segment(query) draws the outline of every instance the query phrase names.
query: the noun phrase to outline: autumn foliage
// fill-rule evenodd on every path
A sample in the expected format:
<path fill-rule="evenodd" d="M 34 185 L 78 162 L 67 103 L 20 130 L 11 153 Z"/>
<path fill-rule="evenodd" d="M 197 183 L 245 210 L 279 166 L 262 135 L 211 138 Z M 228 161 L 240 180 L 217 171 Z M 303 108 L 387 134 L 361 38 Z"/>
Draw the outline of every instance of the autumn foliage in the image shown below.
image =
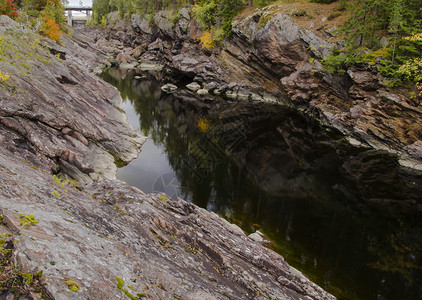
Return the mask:
<path fill-rule="evenodd" d="M 12 18 L 14 18 L 18 17 L 17 8 L 17 3 L 13 0 L 0 0 L 0 15 L 7 15 Z"/>
<path fill-rule="evenodd" d="M 51 39 L 56 41 L 57 43 L 60 39 L 61 31 L 59 26 L 54 19 L 47 17 L 43 17 L 43 25 L 41 31 L 41 33 Z"/>
<path fill-rule="evenodd" d="M 201 35 L 200 39 L 200 43 L 202 48 L 206 48 L 207 49 L 212 48 L 216 46 L 215 39 L 214 41 L 213 35 L 210 31 L 206 31 Z"/>

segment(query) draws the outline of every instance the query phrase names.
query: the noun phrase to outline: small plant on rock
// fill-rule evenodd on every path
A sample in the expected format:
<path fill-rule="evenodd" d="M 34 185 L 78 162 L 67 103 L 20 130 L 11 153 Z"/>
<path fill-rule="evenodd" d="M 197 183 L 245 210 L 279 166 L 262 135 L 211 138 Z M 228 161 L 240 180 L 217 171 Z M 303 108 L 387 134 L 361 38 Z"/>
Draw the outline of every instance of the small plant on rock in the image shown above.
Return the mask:
<path fill-rule="evenodd" d="M 10 77 L 11 76 L 7 73 L 2 73 L 0 70 L 0 82 L 6 82 Z"/>
<path fill-rule="evenodd" d="M 38 220 L 36 220 L 35 216 L 31 214 L 29 215 L 27 215 L 19 214 L 20 218 L 20 220 L 19 222 L 22 227 L 26 226 L 30 226 L 30 225 L 38 223 Z"/>

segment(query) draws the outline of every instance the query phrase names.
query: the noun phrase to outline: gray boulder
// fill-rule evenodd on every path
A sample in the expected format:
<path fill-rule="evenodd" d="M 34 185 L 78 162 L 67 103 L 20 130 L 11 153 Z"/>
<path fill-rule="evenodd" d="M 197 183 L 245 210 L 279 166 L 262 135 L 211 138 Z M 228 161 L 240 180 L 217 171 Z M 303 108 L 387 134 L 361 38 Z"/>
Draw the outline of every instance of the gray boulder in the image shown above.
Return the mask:
<path fill-rule="evenodd" d="M 178 89 L 176 85 L 168 83 L 168 84 L 163 85 L 161 88 L 161 90 L 167 93 L 174 93 Z"/>
<path fill-rule="evenodd" d="M 148 34 L 151 34 L 152 32 L 152 28 L 149 21 L 143 16 L 135 14 L 131 16 L 131 25 L 133 29 L 137 32 Z"/>
<path fill-rule="evenodd" d="M 186 84 L 186 88 L 194 92 L 198 91 L 201 87 L 201 85 L 196 82 L 193 82 L 191 83 L 187 85 Z"/>

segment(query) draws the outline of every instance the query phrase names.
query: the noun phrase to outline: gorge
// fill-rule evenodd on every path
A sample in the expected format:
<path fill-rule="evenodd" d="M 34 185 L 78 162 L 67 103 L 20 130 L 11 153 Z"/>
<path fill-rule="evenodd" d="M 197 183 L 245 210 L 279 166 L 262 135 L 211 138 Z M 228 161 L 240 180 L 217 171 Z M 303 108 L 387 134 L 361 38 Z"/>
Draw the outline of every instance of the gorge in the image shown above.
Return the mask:
<path fill-rule="evenodd" d="M 320 62 L 332 45 L 311 31 L 298 27 L 290 17 L 276 11 L 260 10 L 233 22 L 233 35 L 218 49 L 201 49 L 197 40 L 200 29 L 187 8 L 182 8 L 176 21 L 168 12 L 156 13 L 153 26 L 144 16 L 132 15 L 130 20 L 120 19 L 115 12 L 108 16 L 108 29 L 87 29 L 88 35 L 63 38 L 61 46 L 21 29 L 10 20 L 2 19 L 4 40 L 10 52 L 0 66 L 11 77 L 1 82 L 1 179 L 1 206 L 7 247 L 13 248 L 13 259 L 22 272 L 35 274 L 41 269 L 46 294 L 58 299 L 117 298 L 134 297 L 196 299 L 219 299 L 225 297 L 236 299 L 333 299 L 330 295 L 285 262 L 282 257 L 261 245 L 261 239 L 273 239 L 271 246 L 318 284 L 341 299 L 394 298 L 413 299 L 421 296 L 421 229 L 422 155 L 420 106 L 386 86 L 374 67 L 365 65 L 349 70 L 346 76 L 333 75 L 325 70 Z M 135 187 L 138 180 L 129 174 L 126 179 L 132 186 L 115 179 L 116 170 L 136 157 L 140 147 L 149 145 L 126 121 L 118 91 L 94 75 L 112 64 L 124 71 L 111 70 L 101 76 L 120 89 L 125 104 L 133 102 L 141 132 L 150 137 L 168 159 L 167 171 L 153 175 L 144 192 L 164 192 L 168 194 L 146 194 Z M 178 90 L 170 94 L 162 93 L 160 87 L 165 83 L 177 84 Z M 28 226 L 22 220 L 32 215 L 39 222 Z M 201 93 L 184 87 L 195 81 Z M 178 196 L 216 213 L 210 212 L 177 198 Z M 77 282 L 78 291 L 72 291 L 70 281 Z M 227 222 L 215 213 L 242 227 Z"/>

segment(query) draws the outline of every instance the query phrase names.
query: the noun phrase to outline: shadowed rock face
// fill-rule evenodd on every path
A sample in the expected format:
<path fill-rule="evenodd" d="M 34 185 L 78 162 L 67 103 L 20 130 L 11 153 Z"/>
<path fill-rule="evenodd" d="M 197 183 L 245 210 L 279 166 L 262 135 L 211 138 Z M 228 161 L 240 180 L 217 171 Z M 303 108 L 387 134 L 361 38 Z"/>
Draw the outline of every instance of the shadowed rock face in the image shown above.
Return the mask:
<path fill-rule="evenodd" d="M 239 167 L 246 170 L 248 175 L 260 188 L 273 195 L 295 195 L 319 201 L 325 197 L 336 195 L 352 203 L 378 202 L 386 204 L 386 207 L 402 206 L 392 214 L 416 215 L 421 213 L 418 205 L 421 200 L 422 184 L 420 175 L 403 172 L 395 155 L 384 150 L 375 150 L 368 147 L 353 146 L 337 131 L 329 127 L 325 127 L 303 113 L 298 112 L 290 107 L 273 104 L 232 100 L 222 100 L 209 95 L 198 100 L 198 96 L 188 90 L 179 90 L 174 94 L 159 98 L 159 105 L 163 107 L 173 106 L 178 115 L 186 116 L 173 127 L 194 129 L 202 115 L 210 120 L 212 125 L 208 130 L 206 135 L 210 141 L 217 143 L 216 147 L 224 150 Z M 410 147 L 408 151 L 415 155 L 419 153 Z"/>
<path fill-rule="evenodd" d="M 45 51 L 39 46 L 27 50 L 33 52 L 31 63 L 24 72 L 10 60 L 0 62 L 1 68 L 12 76 L 0 85 L 0 208 L 4 218 L 4 223 L 14 234 L 13 259 L 23 273 L 43 271 L 42 279 L 48 292 L 57 299 L 126 299 L 128 293 L 153 299 L 222 299 L 228 297 L 232 299 L 330 299 L 334 298 L 285 263 L 282 257 L 249 238 L 236 226 L 211 213 L 180 200 L 171 200 L 163 195 L 146 195 L 141 191 L 115 179 L 115 161 L 127 162 L 136 156 L 144 139 L 128 125 L 120 108 L 121 98 L 115 89 L 90 73 L 88 69 L 101 60 L 98 51 L 90 52 L 81 48 L 73 41 L 64 37 L 64 47 L 59 47 L 46 40 Z M 26 215 L 33 215 L 39 222 L 26 227 L 19 221 Z M 39 37 L 31 33 L 17 32 L 28 43 Z M 75 281 L 80 288 L 76 292 L 69 290 L 67 280 Z M 79 182 L 63 180 L 70 177 Z M 59 172 L 61 179 L 55 176 Z"/>

